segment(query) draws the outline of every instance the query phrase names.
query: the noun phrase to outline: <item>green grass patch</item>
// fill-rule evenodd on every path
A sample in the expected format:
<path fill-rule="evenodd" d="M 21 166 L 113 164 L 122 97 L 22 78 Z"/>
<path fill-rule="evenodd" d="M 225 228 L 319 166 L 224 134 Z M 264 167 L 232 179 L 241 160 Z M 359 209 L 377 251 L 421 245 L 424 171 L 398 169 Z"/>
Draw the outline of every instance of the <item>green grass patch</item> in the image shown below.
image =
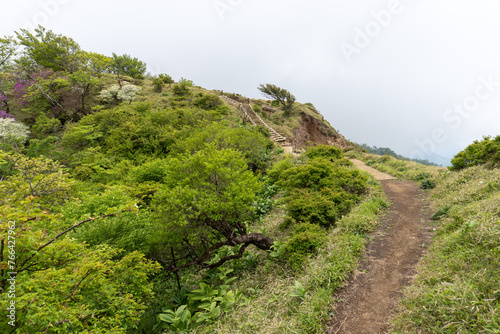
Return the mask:
<path fill-rule="evenodd" d="M 438 185 L 432 192 L 432 199 L 435 206 L 440 208 L 435 215 L 437 232 L 428 255 L 424 258 L 416 283 L 405 291 L 400 312 L 395 321 L 394 328 L 396 333 L 500 333 L 500 192 L 496 185 L 500 177 L 500 170 L 488 170 L 482 167 L 473 167 L 462 171 L 444 174 Z"/>

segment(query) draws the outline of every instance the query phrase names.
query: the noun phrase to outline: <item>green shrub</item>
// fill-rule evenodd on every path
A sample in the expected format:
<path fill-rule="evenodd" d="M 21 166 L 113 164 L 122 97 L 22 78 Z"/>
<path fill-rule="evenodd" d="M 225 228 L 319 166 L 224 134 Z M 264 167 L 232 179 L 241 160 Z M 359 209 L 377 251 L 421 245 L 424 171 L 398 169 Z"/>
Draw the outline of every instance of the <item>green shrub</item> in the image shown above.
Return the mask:
<path fill-rule="evenodd" d="M 431 174 L 427 172 L 420 172 L 415 178 L 416 181 L 423 181 L 431 177 Z"/>
<path fill-rule="evenodd" d="M 327 145 L 319 145 L 312 147 L 308 148 L 305 154 L 309 159 L 324 158 L 337 160 L 335 159 L 341 159 L 344 157 L 341 149 L 335 146 Z"/>
<path fill-rule="evenodd" d="M 246 128 L 229 128 L 222 123 L 213 123 L 195 131 L 191 130 L 189 137 L 184 140 L 178 140 L 175 145 L 175 150 L 179 152 L 188 152 L 193 153 L 202 149 L 208 143 L 214 143 L 219 149 L 232 148 L 241 152 L 244 156 L 249 168 L 253 170 L 264 170 L 267 166 L 267 162 L 262 159 L 267 149 L 272 147 L 272 142 L 257 131 L 252 131 Z"/>
<path fill-rule="evenodd" d="M 180 81 L 179 79 L 179 84 L 182 85 L 184 85 L 188 87 L 193 87 L 194 85 L 192 80 L 189 80 L 185 78 L 181 77 Z"/>
<path fill-rule="evenodd" d="M 187 96 L 191 94 L 188 84 L 183 82 L 184 83 L 180 83 L 173 86 L 172 90 L 174 94 L 175 95 L 179 97 L 183 97 Z"/>
<path fill-rule="evenodd" d="M 420 184 L 422 189 L 432 189 L 436 187 L 436 182 L 427 179 L 427 180 L 422 181 Z"/>
<path fill-rule="evenodd" d="M 308 188 L 318 190 L 324 188 L 343 190 L 356 195 L 360 195 L 366 192 L 368 178 L 358 170 L 334 165 L 330 161 L 321 159 L 309 161 L 308 164 L 292 168 L 282 172 L 280 184 L 286 189 L 301 188 Z"/>
<path fill-rule="evenodd" d="M 302 189 L 298 188 L 289 193 L 289 195 L 285 197 L 288 213 L 290 217 L 299 222 L 306 222 L 319 225 L 325 227 L 332 226 L 342 215 L 346 214 L 357 201 L 359 201 L 359 197 L 341 190 L 333 191 L 327 188 L 320 190 Z"/>
<path fill-rule="evenodd" d="M 308 108 L 314 112 L 319 114 L 319 112 L 316 108 L 312 103 L 308 102 L 308 103 L 303 104 L 308 107 Z"/>
<path fill-rule="evenodd" d="M 452 165 L 449 169 L 454 170 L 460 170 L 468 167 L 480 165 L 485 165 L 490 168 L 500 166 L 500 136 L 498 136 L 494 139 L 488 136 L 481 141 L 475 141 L 464 150 L 458 153 L 451 161 Z"/>
<path fill-rule="evenodd" d="M 281 247 L 282 254 L 291 268 L 297 271 L 301 269 L 304 262 L 309 256 L 317 254 L 318 250 L 325 245 L 327 238 L 326 231 L 320 227 L 316 225 L 308 223 L 303 223 L 296 226 L 289 237 Z"/>
<path fill-rule="evenodd" d="M 271 134 L 268 128 L 263 126 L 257 126 L 256 128 L 258 132 L 259 132 L 265 136 L 266 138 L 270 138 L 271 136 Z"/>
<path fill-rule="evenodd" d="M 329 196 L 323 192 L 307 189 L 296 189 L 286 197 L 288 215 L 296 221 L 320 225 L 326 227 L 334 224 L 338 218 L 338 211 L 335 204 Z"/>
<path fill-rule="evenodd" d="M 290 221 L 304 222 L 321 225 L 325 227 L 334 225 L 337 220 L 346 213 L 361 199 L 361 195 L 367 191 L 367 176 L 358 170 L 339 165 L 342 160 L 335 160 L 334 163 L 325 159 L 323 154 L 318 154 L 318 158 L 311 160 L 306 164 L 294 167 L 289 158 L 276 163 L 269 172 L 269 177 L 285 190 L 285 200 Z"/>
<path fill-rule="evenodd" d="M 204 110 L 216 110 L 218 106 L 220 106 L 223 104 L 221 99 L 218 96 L 210 94 L 211 95 L 203 95 L 200 97 L 196 98 L 193 102 L 194 105 Z"/>
<path fill-rule="evenodd" d="M 276 162 L 268 171 L 268 176 L 272 182 L 276 182 L 280 180 L 284 174 L 284 172 L 290 169 L 295 167 L 295 163 L 292 157 L 288 155 L 281 160 Z"/>
<path fill-rule="evenodd" d="M 174 81 L 172 77 L 170 75 L 166 74 L 159 74 L 158 77 L 160 79 L 166 84 L 167 84 L 171 85 L 170 84 L 174 83 Z"/>
<path fill-rule="evenodd" d="M 154 91 L 158 93 L 161 93 L 165 85 L 165 82 L 160 78 L 155 78 L 153 81 Z"/>
<path fill-rule="evenodd" d="M 129 252 L 133 252 L 137 250 L 148 255 L 150 249 L 151 239 L 150 219 L 148 211 L 140 211 L 138 212 L 125 212 L 118 216 L 111 217 L 94 223 L 89 223 L 84 225 L 74 232 L 74 237 L 90 246 L 95 246 L 103 244 L 107 244 L 119 249 L 123 249 Z M 82 198 L 81 204 L 76 205 L 73 201 L 62 207 L 63 223 L 69 225 L 76 221 L 80 221 L 90 217 L 94 217 L 104 215 L 112 211 L 119 211 L 119 209 L 132 205 L 133 200 L 120 188 L 110 189 L 101 194 L 91 195 L 87 195 Z"/>
<path fill-rule="evenodd" d="M 156 159 L 135 168 L 132 172 L 132 177 L 136 182 L 141 183 L 152 182 L 156 182 L 160 183 L 163 182 L 166 176 L 166 161 L 161 159 Z"/>

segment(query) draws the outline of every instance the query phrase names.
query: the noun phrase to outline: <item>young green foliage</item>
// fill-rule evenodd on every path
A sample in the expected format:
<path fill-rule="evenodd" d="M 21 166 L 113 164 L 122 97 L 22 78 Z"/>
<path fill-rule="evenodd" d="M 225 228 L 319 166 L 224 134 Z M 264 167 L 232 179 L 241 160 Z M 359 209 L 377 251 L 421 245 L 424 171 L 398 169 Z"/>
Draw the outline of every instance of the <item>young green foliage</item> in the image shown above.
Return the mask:
<path fill-rule="evenodd" d="M 452 165 L 450 169 L 453 170 L 460 170 L 468 167 L 480 165 L 485 165 L 489 167 L 496 167 L 500 166 L 500 135 L 494 138 L 488 137 L 484 137 L 482 141 L 475 141 L 465 149 L 457 154 L 451 161 Z"/>
<path fill-rule="evenodd" d="M 252 244 L 263 249 L 269 249 L 273 243 L 271 239 L 261 234 L 253 233 L 248 233 L 245 221 L 251 218 L 253 200 L 257 191 L 260 187 L 256 177 L 248 170 L 245 162 L 240 153 L 230 149 L 217 150 L 214 145 L 207 145 L 205 149 L 191 156 L 187 155 L 169 162 L 165 186 L 161 187 L 154 197 L 153 202 L 159 239 L 158 243 L 163 243 L 166 249 L 173 247 L 182 255 L 178 258 L 184 258 L 186 252 L 192 259 L 181 266 L 198 265 L 204 267 L 216 267 L 235 257 L 230 256 L 221 259 L 215 264 L 208 263 L 214 251 L 223 246 L 234 246 L 243 244 L 237 256 L 242 257 L 245 248 Z"/>
<path fill-rule="evenodd" d="M 48 68 L 54 71 L 63 71 L 71 73 L 75 72 L 81 67 L 80 58 L 81 48 L 73 39 L 53 32 L 39 25 L 37 29 L 32 33 L 25 29 L 21 29 L 20 32 L 16 32 L 18 43 L 24 47 L 23 51 L 25 55 L 36 63 L 42 68 Z"/>

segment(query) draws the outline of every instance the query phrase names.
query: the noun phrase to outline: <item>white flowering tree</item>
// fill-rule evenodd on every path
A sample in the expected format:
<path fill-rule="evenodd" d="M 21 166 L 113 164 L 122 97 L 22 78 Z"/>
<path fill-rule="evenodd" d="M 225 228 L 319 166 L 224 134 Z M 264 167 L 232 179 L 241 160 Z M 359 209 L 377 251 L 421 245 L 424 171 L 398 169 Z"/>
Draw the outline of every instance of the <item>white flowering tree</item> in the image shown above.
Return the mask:
<path fill-rule="evenodd" d="M 26 141 L 28 137 L 30 132 L 27 126 L 19 122 L 12 118 L 0 118 L 0 144 L 9 144 L 17 147 L 25 141 Z"/>
<path fill-rule="evenodd" d="M 122 86 L 121 89 L 119 85 L 112 85 L 109 89 L 101 91 L 99 98 L 103 101 L 107 103 L 127 102 L 130 103 L 136 99 L 136 95 L 141 89 L 140 87 L 130 84 Z"/>

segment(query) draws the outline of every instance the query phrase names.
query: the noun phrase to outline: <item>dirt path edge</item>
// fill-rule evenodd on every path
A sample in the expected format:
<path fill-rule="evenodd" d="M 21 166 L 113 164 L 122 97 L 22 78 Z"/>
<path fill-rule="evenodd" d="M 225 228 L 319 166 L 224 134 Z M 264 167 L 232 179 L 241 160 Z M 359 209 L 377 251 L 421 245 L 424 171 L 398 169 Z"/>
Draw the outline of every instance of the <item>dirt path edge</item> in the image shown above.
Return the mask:
<path fill-rule="evenodd" d="M 372 236 L 373 240 L 367 247 L 365 255 L 358 268 L 352 275 L 346 286 L 333 297 L 339 301 L 333 306 L 334 316 L 325 333 L 330 334 L 353 333 L 365 334 L 378 333 L 388 333 L 390 329 L 390 321 L 401 296 L 401 290 L 412 282 L 415 275 L 417 266 L 431 239 L 429 220 L 429 211 L 425 203 L 426 194 L 411 181 L 401 181 L 383 177 L 382 186 L 392 204 L 380 227 Z"/>

